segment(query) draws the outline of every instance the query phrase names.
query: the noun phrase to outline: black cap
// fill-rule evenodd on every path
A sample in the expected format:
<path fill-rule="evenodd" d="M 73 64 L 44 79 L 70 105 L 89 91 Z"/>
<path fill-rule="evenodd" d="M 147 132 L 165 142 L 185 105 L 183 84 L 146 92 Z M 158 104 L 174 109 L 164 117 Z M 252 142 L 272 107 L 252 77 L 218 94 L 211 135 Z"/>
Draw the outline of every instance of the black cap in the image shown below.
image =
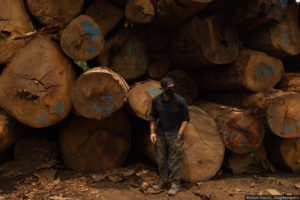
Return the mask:
<path fill-rule="evenodd" d="M 166 88 L 167 86 L 171 84 L 175 84 L 175 83 L 173 79 L 169 77 L 164 77 L 166 78 L 161 79 L 161 86 L 162 88 Z"/>

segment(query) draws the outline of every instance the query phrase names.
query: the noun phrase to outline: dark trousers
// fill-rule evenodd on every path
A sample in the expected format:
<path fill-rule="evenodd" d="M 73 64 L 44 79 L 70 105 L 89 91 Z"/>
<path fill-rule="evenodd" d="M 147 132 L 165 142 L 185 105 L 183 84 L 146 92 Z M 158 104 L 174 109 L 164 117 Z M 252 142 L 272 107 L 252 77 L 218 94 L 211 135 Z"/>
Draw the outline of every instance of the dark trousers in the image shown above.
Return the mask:
<path fill-rule="evenodd" d="M 182 149 L 183 141 L 180 139 L 176 138 L 171 140 L 167 140 L 163 137 L 161 136 L 157 136 L 156 147 L 156 156 L 160 178 L 160 183 L 172 183 L 172 185 L 180 187 L 181 167 L 181 163 Z M 168 173 L 168 169 L 170 170 L 170 174 Z"/>

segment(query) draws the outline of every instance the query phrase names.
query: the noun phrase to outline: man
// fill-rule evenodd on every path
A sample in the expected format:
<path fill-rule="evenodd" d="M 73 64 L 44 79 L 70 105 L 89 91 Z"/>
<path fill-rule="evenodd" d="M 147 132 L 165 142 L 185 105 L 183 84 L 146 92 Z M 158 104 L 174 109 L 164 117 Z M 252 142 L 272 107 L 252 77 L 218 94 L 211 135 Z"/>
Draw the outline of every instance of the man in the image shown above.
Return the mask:
<path fill-rule="evenodd" d="M 179 192 L 180 188 L 181 164 L 181 150 L 183 143 L 182 139 L 183 133 L 189 122 L 189 114 L 187 104 L 184 98 L 174 92 L 174 81 L 170 78 L 163 78 L 161 81 L 162 94 L 155 97 L 152 102 L 152 108 L 149 119 L 150 123 L 150 139 L 152 143 L 156 144 L 156 156 L 160 178 L 159 184 L 152 186 L 156 189 L 163 189 L 167 187 L 168 183 L 171 183 L 171 189 L 168 191 L 169 195 L 175 195 Z M 170 170 L 170 175 L 168 175 L 168 167 Z"/>

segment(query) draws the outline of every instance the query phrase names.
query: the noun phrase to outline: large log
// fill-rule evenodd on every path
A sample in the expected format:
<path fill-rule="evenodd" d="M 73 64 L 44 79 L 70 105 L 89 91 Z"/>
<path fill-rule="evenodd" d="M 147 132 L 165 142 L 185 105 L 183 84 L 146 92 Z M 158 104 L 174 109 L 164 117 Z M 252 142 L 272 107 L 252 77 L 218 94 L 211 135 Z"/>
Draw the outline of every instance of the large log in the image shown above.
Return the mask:
<path fill-rule="evenodd" d="M 169 29 L 173 29 L 179 26 L 189 17 L 206 8 L 208 4 L 212 2 L 214 0 L 158 0 L 151 0 L 155 8 L 157 15 L 157 21 L 162 25 L 168 28 Z"/>
<path fill-rule="evenodd" d="M 115 35 L 114 37 L 106 42 L 105 47 L 101 53 L 97 58 L 99 63 L 99 65 L 112 68 L 114 70 L 123 77 L 127 80 L 131 80 L 136 79 L 146 73 L 148 65 L 148 59 L 147 52 L 144 40 L 145 37 L 143 32 L 139 30 L 134 30 L 130 29 L 128 30 L 124 30 Z"/>
<path fill-rule="evenodd" d="M 150 54 L 149 57 L 148 74 L 150 78 L 156 79 L 161 78 L 166 74 L 169 69 L 170 64 L 169 59 L 167 55 L 162 53 L 153 53 L 155 54 Z"/>
<path fill-rule="evenodd" d="M 225 67 L 221 67 L 214 70 L 210 69 L 204 70 L 198 73 L 197 78 L 197 83 L 200 91 L 244 91 L 246 90 L 258 92 L 268 90 L 272 88 L 279 82 L 282 77 L 284 73 L 284 67 L 281 61 L 262 52 L 245 49 L 240 51 L 238 59 L 232 64 Z"/>
<path fill-rule="evenodd" d="M 0 110 L 0 153 L 1 153 L 7 150 L 15 144 L 18 139 L 22 136 L 23 132 L 23 130 L 20 124 L 12 117 L 6 112 L 2 110 Z"/>
<path fill-rule="evenodd" d="M 72 66 L 59 48 L 54 42 L 47 38 L 42 36 L 38 36 L 32 40 L 18 52 L 15 55 L 5 68 L 0 79 L 0 106 L 19 121 L 29 126 L 36 127 L 44 127 L 53 125 L 59 122 L 68 114 L 72 107 L 70 93 L 75 81 L 75 77 Z"/>
<path fill-rule="evenodd" d="M 1 4 L 0 11 L 0 64 L 8 62 L 11 58 L 19 49 L 21 47 L 26 43 L 27 39 L 15 40 L 13 39 L 26 33 L 31 32 L 35 29 L 34 28 L 25 9 L 24 4 L 22 0 L 0 0 L 0 6 Z"/>
<path fill-rule="evenodd" d="M 292 91 L 296 92 L 300 92 L 300 73 L 286 73 L 276 87 L 282 90 Z"/>
<path fill-rule="evenodd" d="M 131 22 L 135 23 L 144 24 L 149 23 L 154 20 L 155 15 L 155 11 L 154 7 L 151 2 L 151 0 L 128 0 L 126 5 L 125 12 L 126 18 L 130 20 Z"/>
<path fill-rule="evenodd" d="M 197 97 L 198 93 L 198 89 L 197 85 L 195 81 L 189 74 L 184 71 L 180 70 L 174 70 L 165 75 L 165 77 L 171 77 L 175 82 L 175 91 L 179 94 L 184 97 L 188 104 L 191 104 Z"/>
<path fill-rule="evenodd" d="M 254 151 L 250 153 L 246 153 L 242 154 L 230 152 L 228 156 L 226 157 L 225 155 L 224 164 L 225 167 L 230 169 L 233 173 L 233 174 L 250 173 L 260 173 L 266 171 L 274 171 L 274 167 L 273 166 L 269 161 L 267 157 L 267 154 L 266 149 L 264 145 L 261 145 L 261 147 Z"/>
<path fill-rule="evenodd" d="M 130 148 L 130 138 L 131 130 L 128 118 L 124 112 L 120 111 L 114 113 L 112 117 L 106 118 L 100 121 L 98 120 L 89 119 L 78 117 L 71 119 L 61 132 L 60 137 L 60 148 L 64 162 L 69 167 L 76 170 L 85 171 L 92 171 L 103 170 L 115 167 L 121 165 L 125 159 Z"/>
<path fill-rule="evenodd" d="M 230 19 L 233 17 L 223 14 L 219 14 L 203 19 L 195 17 L 188 22 L 172 35 L 171 41 L 168 49 L 172 65 L 187 68 L 196 68 L 220 64 L 227 64 L 232 62 L 238 57 L 239 41 L 239 37 L 236 25 L 233 20 Z"/>
<path fill-rule="evenodd" d="M 96 67 L 88 71 L 83 74 L 78 78 L 74 87 L 72 91 L 72 99 L 75 110 L 82 116 L 87 118 L 96 119 L 100 120 L 110 115 L 121 108 L 127 99 L 127 94 L 129 90 L 129 87 L 124 79 L 119 75 L 111 70 L 107 68 Z"/>
<path fill-rule="evenodd" d="M 288 7 L 287 18 L 279 24 L 257 31 L 252 34 L 248 35 L 244 40 L 246 47 L 263 51 L 267 53 L 272 56 L 278 57 L 279 58 L 283 58 L 296 55 L 300 53 L 300 40 L 299 36 L 300 32 L 298 14 L 298 5 L 294 2 L 289 2 Z"/>
<path fill-rule="evenodd" d="M 265 124 L 269 129 L 274 134 L 284 138 L 294 138 L 300 136 L 300 125 L 298 125 L 300 121 L 300 107 L 299 103 L 300 99 L 300 94 L 295 92 L 283 91 L 273 89 L 267 92 L 262 92 L 254 94 L 231 94 L 226 93 L 212 94 L 213 95 L 208 94 L 204 97 L 222 104 L 240 106 L 251 109 L 255 113 L 261 114 L 264 119 Z"/>
<path fill-rule="evenodd" d="M 128 94 L 128 101 L 133 112 L 139 117 L 148 121 L 152 106 L 152 99 L 156 96 L 160 94 L 162 92 L 160 88 L 160 82 L 152 80 L 147 80 L 149 81 L 139 82 L 134 84 L 131 88 Z"/>
<path fill-rule="evenodd" d="M 57 0 L 38 0 L 40 1 L 32 0 L 26 0 L 27 2 L 28 7 L 31 13 L 38 19 L 40 23 L 45 24 L 61 24 L 59 23 L 65 24 L 69 23 L 73 18 L 80 14 L 83 8 L 84 0 L 63 0 L 65 1 Z"/>
<path fill-rule="evenodd" d="M 221 135 L 224 143 L 227 148 L 233 152 L 238 153 L 246 153 L 251 152 L 255 150 L 262 144 L 264 136 L 265 130 L 264 125 L 259 117 L 251 114 L 250 110 L 242 109 L 235 107 L 227 106 L 207 101 L 198 101 L 194 104 L 196 105 L 208 113 L 208 115 L 214 119 Z"/>
<path fill-rule="evenodd" d="M 291 139 L 282 138 L 275 136 L 271 135 L 267 135 L 266 140 L 266 145 L 268 153 L 268 157 L 270 158 L 270 161 L 279 166 L 292 171 L 295 172 L 300 172 L 300 138 L 289 138 Z"/>
<path fill-rule="evenodd" d="M 98 56 L 101 51 L 104 47 L 104 38 L 99 26 L 92 18 L 86 15 L 82 15 L 71 21 L 71 22 L 63 31 L 61 37 L 60 43 L 61 47 L 65 53 L 67 55 L 74 60 L 84 61 L 89 60 Z"/>
<path fill-rule="evenodd" d="M 169 36 L 167 31 L 161 27 L 155 24 L 153 24 L 151 23 L 145 27 L 146 37 L 146 41 L 147 51 L 151 53 L 157 53 L 161 52 L 167 47 L 168 39 Z"/>
<path fill-rule="evenodd" d="M 124 14 L 122 10 L 121 10 L 117 7 L 111 4 L 109 1 L 105 0 L 97 0 L 91 4 L 87 9 L 84 14 L 91 16 L 98 24 L 101 28 L 100 29 L 103 35 L 105 35 L 113 29 L 120 21 L 124 16 Z"/>
<path fill-rule="evenodd" d="M 222 164 L 224 156 L 225 148 L 220 135 L 219 134 L 215 123 L 213 119 L 207 115 L 204 111 L 197 107 L 193 106 L 189 106 L 190 118 L 190 122 L 187 128 L 184 133 L 183 140 L 184 144 L 182 148 L 182 158 L 181 177 L 184 181 L 191 182 L 195 182 L 204 181 L 208 180 L 214 176 L 220 168 Z M 155 154 L 155 145 L 149 142 L 149 138 L 147 135 L 146 140 L 145 151 L 147 155 L 152 161 L 156 162 Z"/>

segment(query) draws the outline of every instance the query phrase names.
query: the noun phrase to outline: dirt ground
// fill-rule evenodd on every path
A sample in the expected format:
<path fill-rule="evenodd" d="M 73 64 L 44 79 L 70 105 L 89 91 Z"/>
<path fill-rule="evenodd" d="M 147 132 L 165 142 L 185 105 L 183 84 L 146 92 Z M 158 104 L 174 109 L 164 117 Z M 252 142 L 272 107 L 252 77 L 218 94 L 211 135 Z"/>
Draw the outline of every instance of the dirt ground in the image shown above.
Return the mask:
<path fill-rule="evenodd" d="M 266 174 L 253 174 L 233 175 L 228 172 L 223 172 L 209 181 L 196 183 L 182 183 L 182 191 L 178 193 L 176 197 L 169 197 L 166 191 L 156 191 L 150 186 L 158 181 L 158 176 L 154 166 L 137 163 L 125 167 L 106 171 L 99 173 L 81 173 L 63 167 L 54 167 L 46 169 L 41 169 L 30 175 L 14 177 L 5 177 L 4 173 L 0 178 L 0 199 L 16 199 L 20 200 L 29 199 L 52 199 L 56 200 L 79 199 L 90 200 L 94 199 L 107 200 L 127 200 L 150 199 L 173 199 L 184 200 L 189 199 L 218 200 L 231 199 L 235 200 L 240 199 L 244 199 L 244 195 L 270 195 L 270 188 L 284 195 L 296 194 L 300 195 L 300 190 L 296 187 L 300 180 L 300 174 L 297 174 L 284 171 L 278 171 L 274 174 L 270 173 Z"/>

